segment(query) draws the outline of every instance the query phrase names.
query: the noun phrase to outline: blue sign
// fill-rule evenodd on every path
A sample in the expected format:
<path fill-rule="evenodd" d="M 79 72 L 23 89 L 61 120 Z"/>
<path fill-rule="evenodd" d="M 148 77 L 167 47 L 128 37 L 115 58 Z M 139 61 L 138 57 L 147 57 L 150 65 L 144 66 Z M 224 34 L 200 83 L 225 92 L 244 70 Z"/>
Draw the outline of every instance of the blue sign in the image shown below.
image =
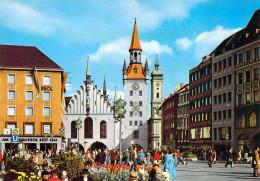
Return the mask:
<path fill-rule="evenodd" d="M 17 135 L 12 135 L 12 142 L 18 142 L 19 138 L 19 136 Z"/>

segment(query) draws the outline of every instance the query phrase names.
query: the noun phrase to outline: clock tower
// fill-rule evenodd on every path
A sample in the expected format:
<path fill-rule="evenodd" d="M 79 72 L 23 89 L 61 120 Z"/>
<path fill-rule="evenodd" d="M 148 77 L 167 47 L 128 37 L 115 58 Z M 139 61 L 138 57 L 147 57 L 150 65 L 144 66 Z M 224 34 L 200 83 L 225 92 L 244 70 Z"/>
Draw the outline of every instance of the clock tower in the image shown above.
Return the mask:
<path fill-rule="evenodd" d="M 129 58 L 129 64 L 127 67 L 125 59 L 124 61 L 122 73 L 123 71 L 124 99 L 127 103 L 125 107 L 126 111 L 125 117 L 122 121 L 122 149 L 124 150 L 132 146 L 141 146 L 145 151 L 147 148 L 147 116 L 148 104 L 147 100 L 149 77 L 149 72 L 147 59 L 143 67 L 141 59 L 142 50 L 139 39 L 136 22 L 135 20 L 131 42 L 129 50 L 130 57 Z"/>
<path fill-rule="evenodd" d="M 155 70 L 152 71 L 151 76 L 151 117 L 148 122 L 149 126 L 148 137 L 148 146 L 152 149 L 160 149 L 161 145 L 161 110 L 158 109 L 161 105 L 161 103 L 163 95 L 163 73 L 159 68 L 159 64 L 157 55 L 156 54 Z"/>

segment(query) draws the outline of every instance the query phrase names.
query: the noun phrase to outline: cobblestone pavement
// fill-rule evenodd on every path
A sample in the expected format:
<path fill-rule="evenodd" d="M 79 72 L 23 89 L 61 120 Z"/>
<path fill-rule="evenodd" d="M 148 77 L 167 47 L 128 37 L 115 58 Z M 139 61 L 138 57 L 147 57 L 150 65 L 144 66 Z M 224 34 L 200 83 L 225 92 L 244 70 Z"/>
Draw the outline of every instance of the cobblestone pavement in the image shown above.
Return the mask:
<path fill-rule="evenodd" d="M 189 162 L 188 165 L 178 165 L 176 168 L 177 177 L 177 181 L 197 181 L 195 180 L 202 181 L 221 181 L 242 180 L 260 180 L 260 177 L 253 177 L 253 169 L 252 169 L 250 164 L 234 164 L 234 168 L 231 168 L 230 165 L 226 168 L 224 167 L 225 163 L 221 163 L 213 164 L 212 168 L 209 168 L 209 167 L 206 162 Z"/>

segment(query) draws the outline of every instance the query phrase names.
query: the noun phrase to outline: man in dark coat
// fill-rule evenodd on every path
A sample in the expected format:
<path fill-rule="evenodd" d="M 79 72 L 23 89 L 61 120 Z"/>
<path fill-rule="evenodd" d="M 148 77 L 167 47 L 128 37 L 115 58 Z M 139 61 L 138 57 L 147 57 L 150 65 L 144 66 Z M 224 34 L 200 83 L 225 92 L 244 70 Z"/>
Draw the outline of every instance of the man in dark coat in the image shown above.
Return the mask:
<path fill-rule="evenodd" d="M 96 157 L 96 160 L 97 164 L 104 164 L 105 162 L 105 155 L 102 151 L 101 153 L 101 149 L 98 149 L 98 153 Z"/>
<path fill-rule="evenodd" d="M 226 168 L 228 164 L 232 165 L 230 166 L 233 167 L 233 151 L 231 147 L 229 151 L 227 154 L 227 161 L 225 166 Z"/>

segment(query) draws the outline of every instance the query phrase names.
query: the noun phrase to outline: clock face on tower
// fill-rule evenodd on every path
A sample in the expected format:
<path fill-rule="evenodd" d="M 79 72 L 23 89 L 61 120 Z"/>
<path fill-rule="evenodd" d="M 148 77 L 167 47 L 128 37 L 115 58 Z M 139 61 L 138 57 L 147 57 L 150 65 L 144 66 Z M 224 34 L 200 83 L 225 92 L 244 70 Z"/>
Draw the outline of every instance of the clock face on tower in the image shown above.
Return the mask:
<path fill-rule="evenodd" d="M 136 83 L 135 82 L 132 86 L 132 87 L 134 90 L 138 90 L 139 89 L 139 85 Z"/>

